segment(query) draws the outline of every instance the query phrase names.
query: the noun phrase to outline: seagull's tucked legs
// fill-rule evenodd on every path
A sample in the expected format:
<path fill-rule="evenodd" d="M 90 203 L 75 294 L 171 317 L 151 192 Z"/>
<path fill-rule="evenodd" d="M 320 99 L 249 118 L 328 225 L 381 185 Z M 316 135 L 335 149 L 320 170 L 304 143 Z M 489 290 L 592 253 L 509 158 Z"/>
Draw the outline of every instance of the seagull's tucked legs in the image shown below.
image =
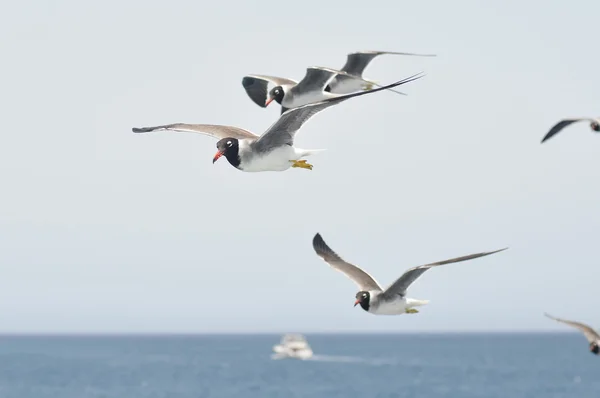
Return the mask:
<path fill-rule="evenodd" d="M 405 312 L 408 314 L 415 314 L 420 312 L 418 310 L 413 308 L 409 308 L 408 310 L 407 308 Z"/>
<path fill-rule="evenodd" d="M 374 83 L 367 83 L 362 86 L 363 91 L 368 91 L 373 89 L 374 85 Z"/>
<path fill-rule="evenodd" d="M 291 167 L 294 168 L 300 168 L 312 170 L 313 166 L 314 165 L 308 164 L 306 160 L 291 160 L 289 161 L 293 163 Z"/>

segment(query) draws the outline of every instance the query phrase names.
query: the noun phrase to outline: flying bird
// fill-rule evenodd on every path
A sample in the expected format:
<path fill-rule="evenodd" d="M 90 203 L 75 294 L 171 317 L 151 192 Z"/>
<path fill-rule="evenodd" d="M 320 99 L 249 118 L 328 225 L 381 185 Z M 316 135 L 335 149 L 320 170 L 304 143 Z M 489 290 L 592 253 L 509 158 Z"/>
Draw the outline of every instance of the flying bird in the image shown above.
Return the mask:
<path fill-rule="evenodd" d="M 406 313 L 410 314 L 419 313 L 415 307 L 427 304 L 429 300 L 412 299 L 406 296 L 408 287 L 430 268 L 446 264 L 466 261 L 496 253 L 508 249 L 505 248 L 489 252 L 483 252 L 418 266 L 409 269 L 385 290 L 376 282 L 374 278 L 360 268 L 345 261 L 328 246 L 318 232 L 313 239 L 313 247 L 316 253 L 333 268 L 341 272 L 357 284 L 360 290 L 355 296 L 356 300 L 354 306 L 359 304 L 363 310 L 376 315 L 398 315 Z"/>
<path fill-rule="evenodd" d="M 325 90 L 339 94 L 345 94 L 362 90 L 369 90 L 378 85 L 376 82 L 367 80 L 362 76 L 367 66 L 379 55 L 394 55 L 417 56 L 429 57 L 436 56 L 435 54 L 422 54 L 401 52 L 379 51 L 361 51 L 347 54 L 347 60 L 341 71 L 345 72 L 353 78 L 343 74 L 336 75 Z M 361 80 L 355 78 L 360 76 Z M 367 81 L 367 85 L 363 82 Z"/>
<path fill-rule="evenodd" d="M 551 128 L 549 132 L 545 135 L 541 141 L 542 143 L 549 139 L 558 133 L 566 127 L 574 123 L 584 121 L 590 122 L 590 128 L 596 132 L 600 132 L 600 117 L 596 118 L 576 118 L 564 119 L 560 121 Z"/>
<path fill-rule="evenodd" d="M 345 72 L 329 68 L 316 66 L 307 67 L 305 77 L 299 82 L 290 79 L 264 75 L 247 75 L 242 80 L 242 84 L 250 99 L 258 105 L 264 108 L 274 101 L 281 105 L 281 113 L 293 108 L 319 101 L 340 96 L 342 94 L 335 94 L 325 90 L 331 80 L 338 75 L 342 75 L 351 80 L 355 79 L 369 84 L 369 82 L 359 77 L 355 77 Z M 267 90 L 270 83 L 275 85 L 271 90 Z"/>
<path fill-rule="evenodd" d="M 220 140 L 216 144 L 218 150 L 213 159 L 213 164 L 223 155 L 233 167 L 246 172 L 283 171 L 292 167 L 312 170 L 313 166 L 301 158 L 314 154 L 323 150 L 307 150 L 294 147 L 294 139 L 297 132 L 312 116 L 329 107 L 351 98 L 405 84 L 421 78 L 423 74 L 417 74 L 410 77 L 380 88 L 327 99 L 288 110 L 260 136 L 249 131 L 236 127 L 220 125 L 198 124 L 188 124 L 180 123 L 150 127 L 132 128 L 133 133 L 143 133 L 155 131 L 165 131 L 193 132 L 211 136 Z"/>
<path fill-rule="evenodd" d="M 544 313 L 545 316 L 558 322 L 564 323 L 573 327 L 577 329 L 583 333 L 589 343 L 589 348 L 591 353 L 598 355 L 600 351 L 600 334 L 587 325 L 582 323 L 558 318 L 552 316 L 547 313 Z"/>

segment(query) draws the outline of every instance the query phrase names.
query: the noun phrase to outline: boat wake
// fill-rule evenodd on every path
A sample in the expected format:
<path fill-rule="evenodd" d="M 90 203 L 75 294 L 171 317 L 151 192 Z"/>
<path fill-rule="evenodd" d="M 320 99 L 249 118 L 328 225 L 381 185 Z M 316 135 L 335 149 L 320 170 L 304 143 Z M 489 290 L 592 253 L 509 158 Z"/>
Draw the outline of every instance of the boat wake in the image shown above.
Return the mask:
<path fill-rule="evenodd" d="M 393 364 L 394 361 L 384 359 L 370 358 L 366 358 L 347 356 L 321 355 L 314 355 L 310 358 L 304 359 L 307 361 L 331 362 L 344 363 L 358 363 L 370 365 L 375 366 L 382 365 L 386 365 Z"/>

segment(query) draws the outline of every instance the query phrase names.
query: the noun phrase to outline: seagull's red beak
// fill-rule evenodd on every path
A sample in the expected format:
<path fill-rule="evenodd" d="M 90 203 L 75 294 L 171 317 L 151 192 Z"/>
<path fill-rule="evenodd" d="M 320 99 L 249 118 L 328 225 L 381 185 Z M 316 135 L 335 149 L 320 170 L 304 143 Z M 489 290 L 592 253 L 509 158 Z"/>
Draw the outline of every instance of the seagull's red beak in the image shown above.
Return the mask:
<path fill-rule="evenodd" d="M 265 103 L 265 107 L 269 105 L 273 100 L 274 98 L 272 97 L 270 98 L 268 98 Z"/>
<path fill-rule="evenodd" d="M 222 155 L 223 157 L 223 152 L 219 151 L 215 154 L 215 155 L 213 159 L 213 165 Z"/>
<path fill-rule="evenodd" d="M 354 304 L 354 307 L 361 302 L 360 301 L 360 300 L 357 299 Z"/>

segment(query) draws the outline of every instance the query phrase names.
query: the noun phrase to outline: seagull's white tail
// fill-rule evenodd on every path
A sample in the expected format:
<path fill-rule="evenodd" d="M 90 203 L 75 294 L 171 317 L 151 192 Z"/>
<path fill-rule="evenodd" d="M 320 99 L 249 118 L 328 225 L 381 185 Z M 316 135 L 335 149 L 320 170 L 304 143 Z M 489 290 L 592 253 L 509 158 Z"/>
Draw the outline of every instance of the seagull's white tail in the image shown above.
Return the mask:
<path fill-rule="evenodd" d="M 421 300 L 408 298 L 407 301 L 407 307 L 410 308 L 418 306 L 422 306 L 428 304 L 429 302 L 429 300 Z"/>

